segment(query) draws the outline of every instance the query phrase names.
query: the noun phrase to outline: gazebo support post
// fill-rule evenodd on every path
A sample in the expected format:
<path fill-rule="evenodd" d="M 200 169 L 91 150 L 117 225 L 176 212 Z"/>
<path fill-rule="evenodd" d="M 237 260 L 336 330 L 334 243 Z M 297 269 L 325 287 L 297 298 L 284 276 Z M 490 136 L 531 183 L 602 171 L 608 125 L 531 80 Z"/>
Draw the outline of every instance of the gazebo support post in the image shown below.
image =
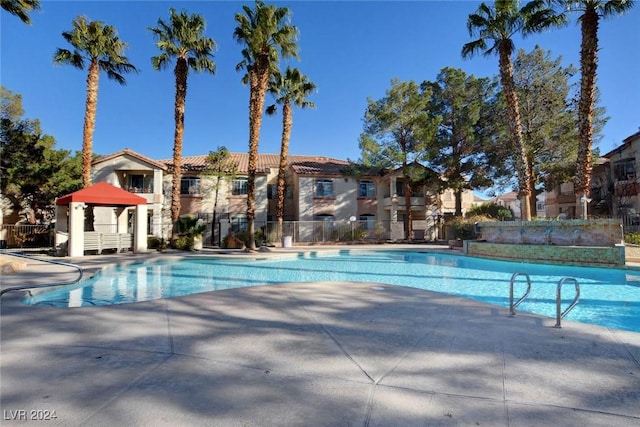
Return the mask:
<path fill-rule="evenodd" d="M 142 253 L 147 252 L 147 214 L 148 208 L 146 204 L 142 205 L 137 205 L 135 215 L 134 240 L 134 247 L 133 249 L 134 253 Z"/>
<path fill-rule="evenodd" d="M 81 202 L 69 202 L 69 232 L 68 255 L 71 257 L 82 257 L 84 254 L 84 211 L 86 207 L 85 203 Z"/>

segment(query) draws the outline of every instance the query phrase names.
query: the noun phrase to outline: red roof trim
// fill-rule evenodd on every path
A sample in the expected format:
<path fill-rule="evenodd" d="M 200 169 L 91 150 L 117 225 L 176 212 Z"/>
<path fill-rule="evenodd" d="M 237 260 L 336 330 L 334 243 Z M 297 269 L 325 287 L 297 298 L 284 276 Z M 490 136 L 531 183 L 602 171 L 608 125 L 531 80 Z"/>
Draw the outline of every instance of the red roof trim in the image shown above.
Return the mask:
<path fill-rule="evenodd" d="M 56 205 L 67 205 L 72 202 L 81 202 L 94 205 L 121 206 L 127 206 L 147 204 L 147 200 L 141 197 L 105 182 L 99 182 L 92 186 L 80 190 L 65 196 L 61 197 L 56 200 Z"/>

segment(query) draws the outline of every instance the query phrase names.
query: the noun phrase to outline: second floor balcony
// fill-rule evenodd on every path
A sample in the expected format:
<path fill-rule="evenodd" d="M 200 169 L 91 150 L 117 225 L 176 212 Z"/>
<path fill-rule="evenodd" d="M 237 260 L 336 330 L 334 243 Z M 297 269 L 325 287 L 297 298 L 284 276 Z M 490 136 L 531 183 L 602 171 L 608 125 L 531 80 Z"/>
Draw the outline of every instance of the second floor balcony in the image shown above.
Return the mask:
<path fill-rule="evenodd" d="M 405 196 L 395 195 L 386 195 L 383 200 L 383 205 L 385 209 L 390 209 L 394 204 L 401 209 L 405 208 Z M 412 194 L 410 200 L 410 204 L 413 210 L 418 210 L 425 209 L 426 200 L 423 194 L 417 193 L 419 194 Z"/>

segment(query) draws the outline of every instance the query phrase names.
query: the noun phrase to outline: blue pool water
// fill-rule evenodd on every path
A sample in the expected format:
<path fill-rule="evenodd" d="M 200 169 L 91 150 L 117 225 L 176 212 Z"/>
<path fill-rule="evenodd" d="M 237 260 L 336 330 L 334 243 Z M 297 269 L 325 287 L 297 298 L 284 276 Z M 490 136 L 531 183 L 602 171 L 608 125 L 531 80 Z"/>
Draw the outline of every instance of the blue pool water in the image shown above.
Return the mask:
<path fill-rule="evenodd" d="M 514 272 L 524 272 L 530 276 L 532 284 L 531 295 L 517 310 L 555 317 L 555 297 L 558 281 L 565 277 L 577 278 L 581 288 L 580 303 L 565 319 L 640 332 L 640 271 L 518 263 L 472 258 L 452 254 L 390 251 L 367 251 L 351 250 L 326 254 L 314 253 L 299 257 L 256 260 L 189 258 L 177 261 L 139 263 L 105 270 L 91 279 L 26 298 L 23 302 L 32 305 L 71 307 L 128 303 L 226 289 L 291 282 L 326 281 L 348 281 L 371 282 L 406 286 L 469 298 L 509 308 L 509 283 Z M 563 288 L 563 307 L 569 304 L 575 295 L 573 284 L 568 282 Z M 518 277 L 515 287 L 515 300 L 525 292 L 526 278 Z"/>

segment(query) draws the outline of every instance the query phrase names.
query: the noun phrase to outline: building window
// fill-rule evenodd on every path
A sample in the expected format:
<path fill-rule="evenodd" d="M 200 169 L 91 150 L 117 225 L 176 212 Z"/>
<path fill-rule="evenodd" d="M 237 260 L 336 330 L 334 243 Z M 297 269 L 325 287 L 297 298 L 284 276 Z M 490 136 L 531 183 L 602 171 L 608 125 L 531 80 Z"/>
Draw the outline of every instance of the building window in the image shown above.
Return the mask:
<path fill-rule="evenodd" d="M 375 198 L 375 185 L 373 181 L 367 180 L 363 180 L 359 182 L 359 197 L 366 198 Z"/>
<path fill-rule="evenodd" d="M 277 184 L 268 184 L 267 189 L 267 193 L 268 199 L 277 199 Z M 285 199 L 292 199 L 293 192 L 292 191 L 291 186 L 287 185 L 285 185 Z"/>
<path fill-rule="evenodd" d="M 326 214 L 323 214 L 319 215 L 315 215 L 314 217 L 314 221 L 322 221 L 328 228 L 332 228 L 334 219 L 333 215 Z"/>
<path fill-rule="evenodd" d="M 199 177 L 186 176 L 181 178 L 181 183 L 180 194 L 185 195 L 197 195 L 201 194 L 200 187 L 201 182 Z"/>
<path fill-rule="evenodd" d="M 536 203 L 536 210 L 539 212 L 544 212 L 546 208 L 545 203 L 546 202 L 538 201 Z"/>
<path fill-rule="evenodd" d="M 326 179 L 317 179 L 316 182 L 316 188 L 315 197 L 334 197 L 333 186 L 333 181 Z"/>
<path fill-rule="evenodd" d="M 248 183 L 248 179 L 246 178 L 237 178 L 232 181 L 232 195 L 247 195 L 248 193 L 247 187 Z"/>
<path fill-rule="evenodd" d="M 624 181 L 626 180 L 635 181 L 636 177 L 635 164 L 635 158 L 626 158 L 618 161 L 614 163 L 614 173 L 616 181 Z"/>
<path fill-rule="evenodd" d="M 370 231 L 374 231 L 376 222 L 375 215 L 367 214 L 363 215 L 360 215 L 359 219 L 360 225 L 359 223 L 359 228 Z"/>
<path fill-rule="evenodd" d="M 268 184 L 267 187 L 267 198 L 271 200 L 272 199 L 277 199 L 277 184 Z"/>
<path fill-rule="evenodd" d="M 151 175 L 148 176 L 144 174 L 131 174 L 126 177 L 127 181 L 126 186 L 129 192 L 138 193 L 153 193 L 153 176 Z"/>
<path fill-rule="evenodd" d="M 247 219 L 246 215 L 242 214 L 235 214 L 230 216 L 230 224 L 231 232 L 235 233 L 242 232 L 247 230 Z"/>
<path fill-rule="evenodd" d="M 566 196 L 570 196 L 574 195 L 574 188 L 573 183 L 569 182 L 567 183 L 562 183 L 560 186 L 560 195 Z"/>

